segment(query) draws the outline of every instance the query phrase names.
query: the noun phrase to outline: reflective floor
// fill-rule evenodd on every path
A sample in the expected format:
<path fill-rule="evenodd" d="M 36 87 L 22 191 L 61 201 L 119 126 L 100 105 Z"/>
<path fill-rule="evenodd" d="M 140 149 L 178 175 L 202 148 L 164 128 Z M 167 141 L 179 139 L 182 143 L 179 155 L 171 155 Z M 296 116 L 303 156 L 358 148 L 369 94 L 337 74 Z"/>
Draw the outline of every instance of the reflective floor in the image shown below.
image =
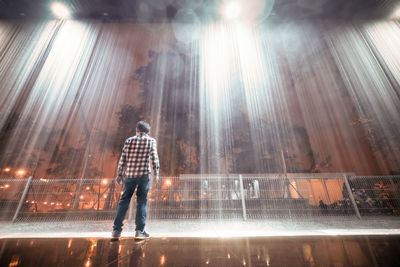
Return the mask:
<path fill-rule="evenodd" d="M 101 238 L 37 238 L 33 239 L 21 238 L 0 239 L 0 266 L 142 266 L 286 266 L 400 266 L 400 236 L 394 235 L 384 236 L 324 236 L 302 237 L 222 238 L 155 238 L 138 242 L 131 238 L 123 238 L 119 241 Z"/>

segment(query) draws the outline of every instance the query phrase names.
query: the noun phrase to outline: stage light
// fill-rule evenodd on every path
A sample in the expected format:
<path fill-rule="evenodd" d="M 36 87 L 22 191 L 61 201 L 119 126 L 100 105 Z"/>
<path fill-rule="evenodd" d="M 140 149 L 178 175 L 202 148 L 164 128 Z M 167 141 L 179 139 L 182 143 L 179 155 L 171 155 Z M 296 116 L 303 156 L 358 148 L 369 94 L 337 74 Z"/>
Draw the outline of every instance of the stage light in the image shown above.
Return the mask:
<path fill-rule="evenodd" d="M 60 2 L 56 2 L 51 5 L 51 9 L 55 17 L 61 19 L 66 19 L 70 18 L 70 11 L 68 7 L 64 4 Z"/>
<path fill-rule="evenodd" d="M 5 184 L 4 187 L 5 188 L 9 188 L 11 186 L 9 184 Z"/>
<path fill-rule="evenodd" d="M 242 11 L 242 7 L 238 1 L 229 1 L 224 3 L 221 9 L 221 13 L 225 19 L 230 20 L 234 20 L 240 17 Z"/>
<path fill-rule="evenodd" d="M 103 179 L 102 182 L 105 186 L 107 184 L 107 180 L 105 179 Z"/>
<path fill-rule="evenodd" d="M 80 199 L 83 199 L 85 197 L 82 195 L 81 194 Z"/>
<path fill-rule="evenodd" d="M 8 167 L 4 169 L 4 172 L 10 172 L 11 170 L 11 168 L 8 168 Z"/>

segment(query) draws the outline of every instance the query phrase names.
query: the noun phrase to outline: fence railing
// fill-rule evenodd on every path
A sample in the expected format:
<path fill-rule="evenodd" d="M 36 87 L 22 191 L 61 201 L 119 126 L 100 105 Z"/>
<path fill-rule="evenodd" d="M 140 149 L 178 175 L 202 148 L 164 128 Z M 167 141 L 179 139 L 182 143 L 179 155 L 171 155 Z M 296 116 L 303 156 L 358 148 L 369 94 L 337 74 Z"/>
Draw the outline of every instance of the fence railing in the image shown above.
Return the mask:
<path fill-rule="evenodd" d="M 152 184 L 148 197 L 148 219 L 233 219 L 292 218 L 312 219 L 330 216 L 363 217 L 377 215 L 399 215 L 400 207 L 400 176 L 357 176 L 342 174 L 268 174 L 264 175 L 186 175 L 178 177 L 162 177 L 158 184 Z M 0 220 L 25 221 L 37 220 L 50 221 L 87 220 L 108 220 L 113 219 L 122 188 L 114 183 L 113 179 L 38 179 L 31 178 L 27 179 L 0 179 Z M 134 217 L 131 209 L 128 218 Z"/>

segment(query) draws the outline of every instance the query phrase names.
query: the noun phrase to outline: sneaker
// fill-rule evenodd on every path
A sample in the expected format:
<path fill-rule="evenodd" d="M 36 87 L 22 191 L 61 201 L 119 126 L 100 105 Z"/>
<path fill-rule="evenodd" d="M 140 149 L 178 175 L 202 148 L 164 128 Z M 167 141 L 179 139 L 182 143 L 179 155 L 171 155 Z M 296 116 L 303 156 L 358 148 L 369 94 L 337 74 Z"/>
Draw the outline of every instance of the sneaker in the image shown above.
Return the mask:
<path fill-rule="evenodd" d="M 135 237 L 135 239 L 145 239 L 150 237 L 150 236 L 147 232 L 138 230 L 136 230 Z"/>
<path fill-rule="evenodd" d="M 112 233 L 112 239 L 115 240 L 119 239 L 121 235 L 121 232 L 114 230 Z"/>

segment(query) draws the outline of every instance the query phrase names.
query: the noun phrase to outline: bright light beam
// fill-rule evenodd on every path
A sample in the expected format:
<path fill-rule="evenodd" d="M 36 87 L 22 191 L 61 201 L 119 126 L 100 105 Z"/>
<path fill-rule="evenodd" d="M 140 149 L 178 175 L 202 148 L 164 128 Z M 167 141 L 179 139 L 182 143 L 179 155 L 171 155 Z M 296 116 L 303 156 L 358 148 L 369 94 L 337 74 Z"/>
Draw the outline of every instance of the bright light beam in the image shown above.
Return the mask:
<path fill-rule="evenodd" d="M 71 16 L 69 8 L 64 4 L 60 2 L 55 2 L 51 5 L 51 9 L 55 17 L 61 19 L 67 19 Z"/>

